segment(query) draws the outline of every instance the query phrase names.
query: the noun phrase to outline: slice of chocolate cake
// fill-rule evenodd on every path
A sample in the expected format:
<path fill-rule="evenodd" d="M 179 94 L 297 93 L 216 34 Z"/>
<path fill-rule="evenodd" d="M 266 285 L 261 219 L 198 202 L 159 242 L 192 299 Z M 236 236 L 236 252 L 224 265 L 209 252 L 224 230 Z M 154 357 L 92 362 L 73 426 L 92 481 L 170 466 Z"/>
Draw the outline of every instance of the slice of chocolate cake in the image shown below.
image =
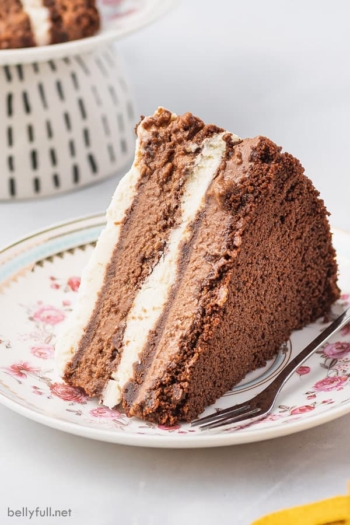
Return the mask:
<path fill-rule="evenodd" d="M 251 371 L 261 366 L 274 355 L 295 329 L 299 329 L 327 312 L 339 295 L 335 257 L 324 204 L 298 161 L 266 138 L 241 139 L 213 125 L 207 125 L 189 113 L 179 117 L 160 107 L 154 116 L 142 120 L 137 129 L 136 157 L 131 171 L 120 181 L 107 214 L 107 225 L 84 272 L 75 309 L 57 345 L 57 367 L 67 383 L 83 388 L 89 396 L 97 396 L 109 408 L 121 404 L 129 415 L 164 424 L 173 424 L 179 420 L 190 421 Z"/>
<path fill-rule="evenodd" d="M 0 49 L 18 48 L 47 45 L 80 39 L 96 34 L 100 26 L 100 19 L 95 0 L 0 0 Z"/>
<path fill-rule="evenodd" d="M 24 10 L 20 0 L 1 0 L 0 11 L 0 49 L 27 47 L 31 47 L 36 45 L 29 17 Z"/>

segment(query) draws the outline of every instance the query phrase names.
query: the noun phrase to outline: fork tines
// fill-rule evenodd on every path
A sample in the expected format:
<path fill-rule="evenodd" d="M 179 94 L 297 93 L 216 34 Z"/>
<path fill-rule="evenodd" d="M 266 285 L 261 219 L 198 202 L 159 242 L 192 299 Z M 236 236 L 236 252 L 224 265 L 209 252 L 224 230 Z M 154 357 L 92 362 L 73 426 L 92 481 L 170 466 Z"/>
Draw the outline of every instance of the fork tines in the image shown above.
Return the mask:
<path fill-rule="evenodd" d="M 201 430 L 206 430 L 223 426 L 233 423 L 237 423 L 256 416 L 262 409 L 259 407 L 252 407 L 250 403 L 246 402 L 210 415 L 193 421 L 190 426 L 199 426 Z"/>
<path fill-rule="evenodd" d="M 204 430 L 216 428 L 234 423 L 256 419 L 260 419 L 271 411 L 278 395 L 280 391 L 285 384 L 302 363 L 317 350 L 333 335 L 343 326 L 350 321 L 350 306 L 339 317 L 300 352 L 277 376 L 268 387 L 263 390 L 257 395 L 244 403 L 239 404 L 203 418 L 200 418 L 192 422 L 192 426 L 199 426 L 201 430 Z"/>

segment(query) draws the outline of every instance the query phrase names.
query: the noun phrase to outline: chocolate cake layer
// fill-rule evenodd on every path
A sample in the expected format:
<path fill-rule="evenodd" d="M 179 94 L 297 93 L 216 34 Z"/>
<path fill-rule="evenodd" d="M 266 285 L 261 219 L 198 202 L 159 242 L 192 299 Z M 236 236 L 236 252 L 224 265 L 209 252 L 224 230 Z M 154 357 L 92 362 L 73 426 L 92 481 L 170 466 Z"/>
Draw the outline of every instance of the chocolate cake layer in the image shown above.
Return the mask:
<path fill-rule="evenodd" d="M 43 0 L 44 6 L 49 10 L 50 16 L 50 39 L 49 44 L 63 43 L 69 40 L 69 36 L 67 31 L 64 25 L 62 17 L 56 0 Z"/>
<path fill-rule="evenodd" d="M 95 0 L 55 0 L 56 8 L 62 19 L 64 31 L 66 32 L 67 36 L 70 41 L 92 36 L 97 33 L 100 27 L 100 19 Z"/>
<path fill-rule="evenodd" d="M 35 45 L 34 37 L 32 31 L 29 19 L 27 15 L 24 11 L 20 0 L 1 0 L 0 13 L 0 50 L 5 49 L 26 47 L 30 47 Z"/>
<path fill-rule="evenodd" d="M 141 358 L 141 363 L 135 366 L 135 378 L 126 386 L 124 405 L 128 414 L 164 424 L 173 424 L 180 420 L 190 421 L 252 370 L 265 364 L 266 359 L 271 358 L 294 329 L 300 328 L 327 312 L 339 295 L 336 280 L 337 270 L 324 206 L 312 184 L 303 174 L 303 170 L 299 162 L 266 139 L 247 139 L 235 146 L 233 154 L 214 181 L 208 193 L 206 207 L 196 226 L 194 237 L 184 256 L 179 273 L 179 283 L 171 301 Z"/>
<path fill-rule="evenodd" d="M 188 114 L 174 120 L 170 112 L 163 111 L 157 116 L 142 123 L 140 149 L 143 153 L 137 164 L 140 175 L 136 196 L 124 220 L 118 242 L 106 271 L 104 283 L 92 316 L 86 328 L 73 358 L 65 370 L 65 380 L 71 384 L 82 387 L 90 395 L 101 395 L 103 388 L 113 372 L 117 368 L 124 350 L 123 339 L 127 316 L 140 287 L 162 256 L 171 231 L 175 227 L 181 216 L 180 200 L 186 185 L 186 181 L 204 140 L 221 130 L 213 126 L 205 126 L 202 121 Z"/>

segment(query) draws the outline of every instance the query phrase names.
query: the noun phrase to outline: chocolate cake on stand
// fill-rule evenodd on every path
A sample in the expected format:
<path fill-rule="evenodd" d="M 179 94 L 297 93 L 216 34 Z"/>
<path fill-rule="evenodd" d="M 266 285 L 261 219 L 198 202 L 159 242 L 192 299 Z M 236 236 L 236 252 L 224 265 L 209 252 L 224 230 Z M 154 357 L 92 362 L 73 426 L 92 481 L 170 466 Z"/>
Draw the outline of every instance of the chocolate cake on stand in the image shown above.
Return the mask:
<path fill-rule="evenodd" d="M 0 49 L 6 49 L 39 46 L 61 43 L 88 37 L 95 35 L 100 27 L 100 17 L 95 0 L 1 0 L 0 13 Z"/>
<path fill-rule="evenodd" d="M 15 200 L 54 195 L 93 184 L 119 172 L 131 163 L 134 147 L 134 130 L 136 115 L 133 97 L 118 52 L 112 45 L 114 41 L 150 23 L 167 12 L 174 5 L 174 0 L 155 0 L 136 4 L 131 0 L 119 2 L 102 2 L 90 0 L 2 0 L 0 7 L 0 90 L 3 95 L 0 104 L 0 148 L 3 153 L 0 158 L 0 200 Z"/>

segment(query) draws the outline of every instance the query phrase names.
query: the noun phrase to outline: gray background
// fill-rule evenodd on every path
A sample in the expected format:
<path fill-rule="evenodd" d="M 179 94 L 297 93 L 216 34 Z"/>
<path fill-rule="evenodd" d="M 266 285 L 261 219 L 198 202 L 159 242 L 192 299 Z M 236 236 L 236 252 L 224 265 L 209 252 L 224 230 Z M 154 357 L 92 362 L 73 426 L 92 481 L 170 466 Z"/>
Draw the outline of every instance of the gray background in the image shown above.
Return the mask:
<path fill-rule="evenodd" d="M 320 191 L 330 211 L 333 225 L 350 231 L 349 196 L 350 87 L 349 32 L 350 4 L 346 1 L 329 2 L 323 1 L 294 2 L 281 0 L 231 2 L 227 1 L 191 0 L 184 3 L 161 21 L 118 43 L 136 96 L 139 113 L 151 114 L 159 104 L 179 113 L 189 110 L 206 120 L 213 122 L 242 136 L 266 135 L 301 159 L 307 173 Z M 72 508 L 74 517 L 56 522 L 77 525 L 140 524 L 144 525 L 199 524 L 246 525 L 266 512 L 345 492 L 350 473 L 350 418 L 346 417 L 318 428 L 274 441 L 221 449 L 183 451 L 135 449 L 89 441 L 40 426 L 0 407 L 0 523 L 43 523 L 44 520 L 6 519 L 6 508 L 28 506 Z M 5 244 L 31 231 L 65 219 L 106 209 L 116 182 L 115 178 L 79 192 L 36 202 L 0 205 L 0 245 Z"/>

